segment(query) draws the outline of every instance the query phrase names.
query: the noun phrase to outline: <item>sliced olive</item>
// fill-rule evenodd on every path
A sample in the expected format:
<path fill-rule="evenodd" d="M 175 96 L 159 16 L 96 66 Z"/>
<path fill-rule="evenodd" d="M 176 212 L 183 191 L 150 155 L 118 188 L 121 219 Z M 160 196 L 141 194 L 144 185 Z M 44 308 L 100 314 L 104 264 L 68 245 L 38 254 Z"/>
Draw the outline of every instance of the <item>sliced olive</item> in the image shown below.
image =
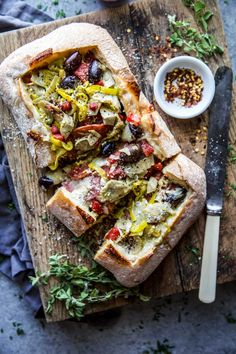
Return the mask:
<path fill-rule="evenodd" d="M 120 161 L 123 163 L 134 163 L 138 161 L 139 161 L 142 156 L 142 154 L 141 150 L 139 146 L 135 144 L 131 144 L 133 145 L 129 145 L 128 150 L 129 148 L 129 154 L 126 153 L 122 151 L 120 154 Z"/>
<path fill-rule="evenodd" d="M 92 83 L 96 82 L 100 80 L 102 73 L 102 69 L 100 61 L 94 60 L 90 63 L 89 68 L 89 72 L 88 70 L 89 77 L 89 81 Z"/>
<path fill-rule="evenodd" d="M 38 183 L 39 181 L 39 185 L 46 187 L 44 188 L 48 188 L 50 187 L 54 184 L 53 179 L 50 178 L 46 176 L 42 176 L 41 178 L 40 176 Z"/>
<path fill-rule="evenodd" d="M 134 138 L 138 139 L 139 138 L 142 136 L 143 132 L 142 128 L 139 126 L 135 126 L 137 125 L 131 124 L 129 122 L 129 128 Z"/>
<path fill-rule="evenodd" d="M 112 141 L 110 142 L 106 142 L 102 144 L 101 151 L 102 155 L 107 156 L 108 156 L 114 152 L 116 144 L 114 144 L 116 143 Z"/>
<path fill-rule="evenodd" d="M 82 59 L 82 57 L 80 53 L 78 52 L 74 52 L 65 60 L 64 64 L 64 68 L 66 72 L 71 73 L 75 71 L 81 63 Z"/>
<path fill-rule="evenodd" d="M 60 86 L 65 89 L 70 88 L 75 88 L 75 86 L 78 81 L 78 79 L 74 76 L 70 75 L 72 76 L 67 76 L 61 81 Z"/>
<path fill-rule="evenodd" d="M 187 193 L 186 189 L 180 186 L 173 189 L 167 190 L 166 192 L 166 196 L 164 197 L 164 201 L 169 203 L 173 206 L 171 207 L 177 207 L 182 201 L 185 197 Z"/>

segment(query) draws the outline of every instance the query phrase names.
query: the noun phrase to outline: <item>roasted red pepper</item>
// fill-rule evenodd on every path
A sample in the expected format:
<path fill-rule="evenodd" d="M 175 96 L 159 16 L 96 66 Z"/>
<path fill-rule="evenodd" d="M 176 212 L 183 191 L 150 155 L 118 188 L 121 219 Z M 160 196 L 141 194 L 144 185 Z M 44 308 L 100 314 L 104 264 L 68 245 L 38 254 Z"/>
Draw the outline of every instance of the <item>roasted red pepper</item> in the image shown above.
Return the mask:
<path fill-rule="evenodd" d="M 64 141 L 64 136 L 62 134 L 56 133 L 58 134 L 53 134 L 53 137 L 58 140 L 63 141 Z"/>
<path fill-rule="evenodd" d="M 57 126 L 53 125 L 51 128 L 52 135 L 53 134 L 58 134 L 59 132 L 59 130 Z"/>
<path fill-rule="evenodd" d="M 128 120 L 126 121 L 135 125 L 140 125 L 141 123 L 141 117 L 138 115 L 133 113 L 129 113 L 129 115 L 128 115 L 126 120 Z"/>
<path fill-rule="evenodd" d="M 120 232 L 118 228 L 116 227 L 114 227 L 107 233 L 106 238 L 107 239 L 109 239 L 114 241 L 120 236 Z"/>
<path fill-rule="evenodd" d="M 146 157 L 150 156 L 154 151 L 153 147 L 145 140 L 142 140 L 141 143 L 141 147 L 143 152 Z"/>
<path fill-rule="evenodd" d="M 98 214 L 102 214 L 103 212 L 103 207 L 101 203 L 95 199 L 94 199 L 91 204 L 91 207 L 92 211 L 93 211 Z"/>
<path fill-rule="evenodd" d="M 154 166 L 155 170 L 160 171 L 162 171 L 163 168 L 163 164 L 160 162 L 156 163 Z"/>
<path fill-rule="evenodd" d="M 59 107 L 60 107 L 62 111 L 69 111 L 71 108 L 72 107 L 70 102 L 68 101 L 64 101 L 66 102 L 61 103 Z"/>
<path fill-rule="evenodd" d="M 89 105 L 89 109 L 93 111 L 96 111 L 98 107 L 98 104 L 95 102 L 90 102 Z"/>

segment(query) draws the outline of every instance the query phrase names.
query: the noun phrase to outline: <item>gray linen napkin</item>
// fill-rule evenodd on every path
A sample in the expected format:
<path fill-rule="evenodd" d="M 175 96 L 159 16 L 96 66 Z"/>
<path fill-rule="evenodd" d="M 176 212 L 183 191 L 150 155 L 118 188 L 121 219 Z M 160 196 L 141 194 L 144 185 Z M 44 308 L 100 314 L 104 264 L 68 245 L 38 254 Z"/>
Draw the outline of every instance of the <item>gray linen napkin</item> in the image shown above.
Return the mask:
<path fill-rule="evenodd" d="M 42 315 L 42 305 L 38 289 L 32 286 L 28 279 L 28 275 L 33 275 L 34 271 L 23 224 L 21 218 L 18 204 L 14 189 L 10 171 L 8 164 L 1 137 L 0 135 L 0 258 L 0 271 L 9 278 L 19 283 L 24 294 L 24 298 L 28 301 L 37 317 Z M 0 0 L 0 32 L 9 31 L 39 23 L 53 20 L 52 18 L 40 11 L 30 6 L 19 1 L 9 0 Z"/>

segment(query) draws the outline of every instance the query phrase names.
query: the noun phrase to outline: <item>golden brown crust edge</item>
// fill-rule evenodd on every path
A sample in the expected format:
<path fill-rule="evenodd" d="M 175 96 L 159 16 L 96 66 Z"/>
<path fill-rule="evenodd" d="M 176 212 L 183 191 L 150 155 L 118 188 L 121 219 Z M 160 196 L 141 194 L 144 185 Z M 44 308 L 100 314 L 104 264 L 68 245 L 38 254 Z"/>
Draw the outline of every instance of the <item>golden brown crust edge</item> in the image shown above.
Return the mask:
<path fill-rule="evenodd" d="M 77 49 L 83 50 L 95 49 L 99 58 L 100 57 L 105 61 L 109 69 L 111 70 L 118 85 L 121 89 L 121 100 L 124 105 L 127 112 L 132 111 L 138 111 L 141 115 L 147 113 L 150 105 L 148 101 L 140 91 L 136 80 L 129 68 L 126 60 L 121 51 L 112 38 L 105 29 L 95 25 L 86 23 L 74 23 L 57 28 L 45 36 L 23 46 L 19 48 L 7 57 L 0 66 L 0 94 L 7 105 L 10 107 L 20 129 L 27 143 L 29 150 L 39 168 L 46 167 L 51 160 L 50 152 L 48 149 L 48 154 L 40 154 L 38 147 L 32 140 L 27 139 L 27 132 L 31 130 L 34 121 L 30 117 L 29 112 L 24 103 L 20 95 L 17 79 L 28 71 L 55 59 L 60 55 L 70 52 Z M 165 139 L 159 139 L 160 148 L 163 150 L 165 158 L 176 155 L 180 150 L 172 135 L 163 120 L 158 115 L 158 123 L 163 134 L 168 137 L 168 144 Z"/>
<path fill-rule="evenodd" d="M 164 242 L 157 246 L 155 250 L 148 255 L 141 258 L 133 266 L 131 263 L 122 261 L 116 253 L 111 251 L 111 241 L 106 241 L 104 245 L 97 253 L 95 257 L 96 261 L 111 271 L 118 281 L 123 285 L 127 287 L 133 287 L 145 281 L 148 277 L 156 268 L 179 241 L 188 228 L 194 223 L 202 210 L 205 202 L 206 189 L 205 176 L 203 170 L 193 162 L 180 153 L 165 169 L 165 174 L 171 178 L 181 179 L 186 184 L 190 186 L 193 191 L 179 217 L 175 222 L 170 233 L 164 238 Z"/>
<path fill-rule="evenodd" d="M 63 187 L 58 189 L 54 195 L 48 202 L 46 206 L 49 211 L 55 216 L 72 232 L 77 236 L 79 236 L 87 230 L 91 225 L 87 224 L 77 208 L 71 201 L 63 192 Z"/>

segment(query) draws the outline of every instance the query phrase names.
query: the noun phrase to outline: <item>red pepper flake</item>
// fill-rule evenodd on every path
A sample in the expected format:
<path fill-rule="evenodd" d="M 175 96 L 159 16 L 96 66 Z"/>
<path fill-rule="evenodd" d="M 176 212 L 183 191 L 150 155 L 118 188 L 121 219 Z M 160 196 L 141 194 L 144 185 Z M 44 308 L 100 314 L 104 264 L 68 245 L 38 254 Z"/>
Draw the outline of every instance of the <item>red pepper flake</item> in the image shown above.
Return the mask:
<path fill-rule="evenodd" d="M 94 199 L 91 204 L 91 208 L 93 212 L 94 211 L 95 213 L 99 214 L 99 215 L 103 213 L 103 207 L 101 203 L 95 199 Z"/>
<path fill-rule="evenodd" d="M 136 126 L 141 124 L 141 117 L 138 115 L 133 113 L 129 113 L 129 116 L 128 114 L 126 121 L 127 119 L 127 122 L 131 123 L 135 125 L 136 125 Z"/>
<path fill-rule="evenodd" d="M 195 105 L 201 101 L 202 97 L 203 85 L 203 81 L 200 75 L 196 74 L 195 70 L 184 68 L 174 68 L 171 72 L 167 73 L 164 84 L 164 96 L 167 102 L 174 102 L 176 98 L 181 100 L 181 105 L 188 107 Z"/>
<path fill-rule="evenodd" d="M 110 240 L 114 241 L 120 236 L 120 232 L 118 228 L 117 227 L 113 227 L 107 234 L 105 238 Z"/>
<path fill-rule="evenodd" d="M 146 157 L 150 156 L 154 151 L 154 149 L 146 140 L 142 140 L 141 143 L 141 147 L 143 152 Z"/>

